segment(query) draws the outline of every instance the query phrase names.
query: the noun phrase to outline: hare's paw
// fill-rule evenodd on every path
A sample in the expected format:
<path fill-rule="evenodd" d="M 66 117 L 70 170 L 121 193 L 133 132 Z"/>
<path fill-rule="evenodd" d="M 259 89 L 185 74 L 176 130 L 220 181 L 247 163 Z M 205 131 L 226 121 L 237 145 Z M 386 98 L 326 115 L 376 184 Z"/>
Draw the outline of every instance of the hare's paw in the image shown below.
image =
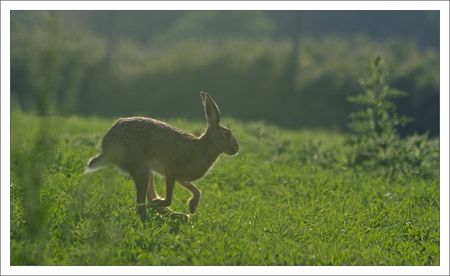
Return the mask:
<path fill-rule="evenodd" d="M 170 202 L 164 199 L 159 198 L 154 200 L 153 200 L 148 203 L 148 206 L 153 207 L 166 207 L 170 206 Z"/>
<path fill-rule="evenodd" d="M 179 212 L 173 211 L 173 212 L 168 214 L 168 217 L 174 220 L 182 222 L 188 222 L 191 218 L 191 216 L 192 215 Z"/>

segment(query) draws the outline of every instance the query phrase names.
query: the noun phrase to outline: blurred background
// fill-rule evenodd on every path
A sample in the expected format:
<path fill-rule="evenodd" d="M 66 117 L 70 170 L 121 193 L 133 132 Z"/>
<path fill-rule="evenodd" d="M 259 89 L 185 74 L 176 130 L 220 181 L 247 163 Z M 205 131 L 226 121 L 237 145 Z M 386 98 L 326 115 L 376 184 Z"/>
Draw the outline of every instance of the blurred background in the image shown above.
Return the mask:
<path fill-rule="evenodd" d="M 307 128 L 346 131 L 352 106 L 346 99 L 362 89 L 358 81 L 363 75 L 367 64 L 378 54 L 389 64 L 391 86 L 408 93 L 397 101 L 399 114 L 411 117 L 414 121 L 401 129 L 401 134 L 428 133 L 434 136 L 439 136 L 439 11 L 11 11 L 11 88 L 12 110 L 18 109 L 43 114 L 102 116 L 115 117 L 141 115 L 159 118 L 182 117 L 203 120 L 199 91 L 206 90 L 216 99 L 224 115 L 247 121 L 263 121 L 289 128 Z"/>

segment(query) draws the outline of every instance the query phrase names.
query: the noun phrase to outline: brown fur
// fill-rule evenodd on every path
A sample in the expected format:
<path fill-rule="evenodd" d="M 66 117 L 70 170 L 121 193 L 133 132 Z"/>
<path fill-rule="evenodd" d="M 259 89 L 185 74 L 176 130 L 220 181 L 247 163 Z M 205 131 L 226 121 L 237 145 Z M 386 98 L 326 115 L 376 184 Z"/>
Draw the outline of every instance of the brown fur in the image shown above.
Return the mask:
<path fill-rule="evenodd" d="M 220 112 L 216 103 L 207 93 L 200 92 L 202 99 L 208 124 L 207 130 L 199 137 L 195 136 L 177 129 L 164 122 L 149 118 L 141 117 L 124 118 L 117 120 L 105 135 L 102 142 L 102 153 L 90 159 L 88 163 L 87 171 L 91 171 L 98 167 L 108 164 L 114 164 L 130 174 L 135 183 L 137 192 L 137 210 L 142 219 L 146 217 L 146 197 L 152 207 L 159 208 L 167 207 L 171 204 L 174 185 L 176 180 L 193 194 L 189 202 L 189 208 L 191 213 L 195 212 L 198 206 L 201 194 L 197 187 L 191 182 L 204 176 L 213 163 L 222 152 L 230 155 L 235 154 L 239 151 L 239 145 L 230 130 L 220 125 Z M 162 199 L 158 197 L 153 184 L 153 171 L 166 177 L 166 197 Z"/>

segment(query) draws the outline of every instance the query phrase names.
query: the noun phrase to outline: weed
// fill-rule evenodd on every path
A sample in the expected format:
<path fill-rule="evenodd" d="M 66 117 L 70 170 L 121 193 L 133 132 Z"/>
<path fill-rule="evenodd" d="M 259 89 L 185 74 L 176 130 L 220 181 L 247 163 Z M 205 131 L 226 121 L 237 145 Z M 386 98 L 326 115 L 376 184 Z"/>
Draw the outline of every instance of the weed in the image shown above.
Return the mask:
<path fill-rule="evenodd" d="M 351 114 L 350 128 L 354 132 L 347 138 L 351 149 L 348 156 L 348 161 L 351 166 L 360 166 L 372 170 L 376 170 L 389 177 L 413 175 L 423 177 L 437 176 L 439 146 L 437 141 L 428 139 L 427 135 L 417 135 L 402 139 L 396 127 L 411 122 L 410 118 L 398 115 L 393 99 L 407 94 L 390 87 L 387 81 L 388 74 L 384 62 L 380 57 L 376 57 L 373 62 L 369 65 L 367 75 L 361 82 L 362 90 L 360 94 L 350 97 L 349 100 L 359 106 L 361 109 Z"/>

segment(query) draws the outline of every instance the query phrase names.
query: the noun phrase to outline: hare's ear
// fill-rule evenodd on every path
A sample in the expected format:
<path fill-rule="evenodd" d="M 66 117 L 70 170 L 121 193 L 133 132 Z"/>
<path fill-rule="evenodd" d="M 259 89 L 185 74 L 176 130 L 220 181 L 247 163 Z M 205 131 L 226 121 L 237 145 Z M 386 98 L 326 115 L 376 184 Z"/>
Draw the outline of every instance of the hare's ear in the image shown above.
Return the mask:
<path fill-rule="evenodd" d="M 205 113 L 208 123 L 208 125 L 218 125 L 220 121 L 220 111 L 216 103 L 215 102 L 207 93 L 202 91 L 200 94 L 201 94 L 202 99 L 205 111 Z"/>
<path fill-rule="evenodd" d="M 203 91 L 200 91 L 200 95 L 202 100 L 203 105 L 206 106 L 206 102 L 205 104 L 206 99 L 205 96 L 206 98 L 205 94 L 207 94 Z"/>

